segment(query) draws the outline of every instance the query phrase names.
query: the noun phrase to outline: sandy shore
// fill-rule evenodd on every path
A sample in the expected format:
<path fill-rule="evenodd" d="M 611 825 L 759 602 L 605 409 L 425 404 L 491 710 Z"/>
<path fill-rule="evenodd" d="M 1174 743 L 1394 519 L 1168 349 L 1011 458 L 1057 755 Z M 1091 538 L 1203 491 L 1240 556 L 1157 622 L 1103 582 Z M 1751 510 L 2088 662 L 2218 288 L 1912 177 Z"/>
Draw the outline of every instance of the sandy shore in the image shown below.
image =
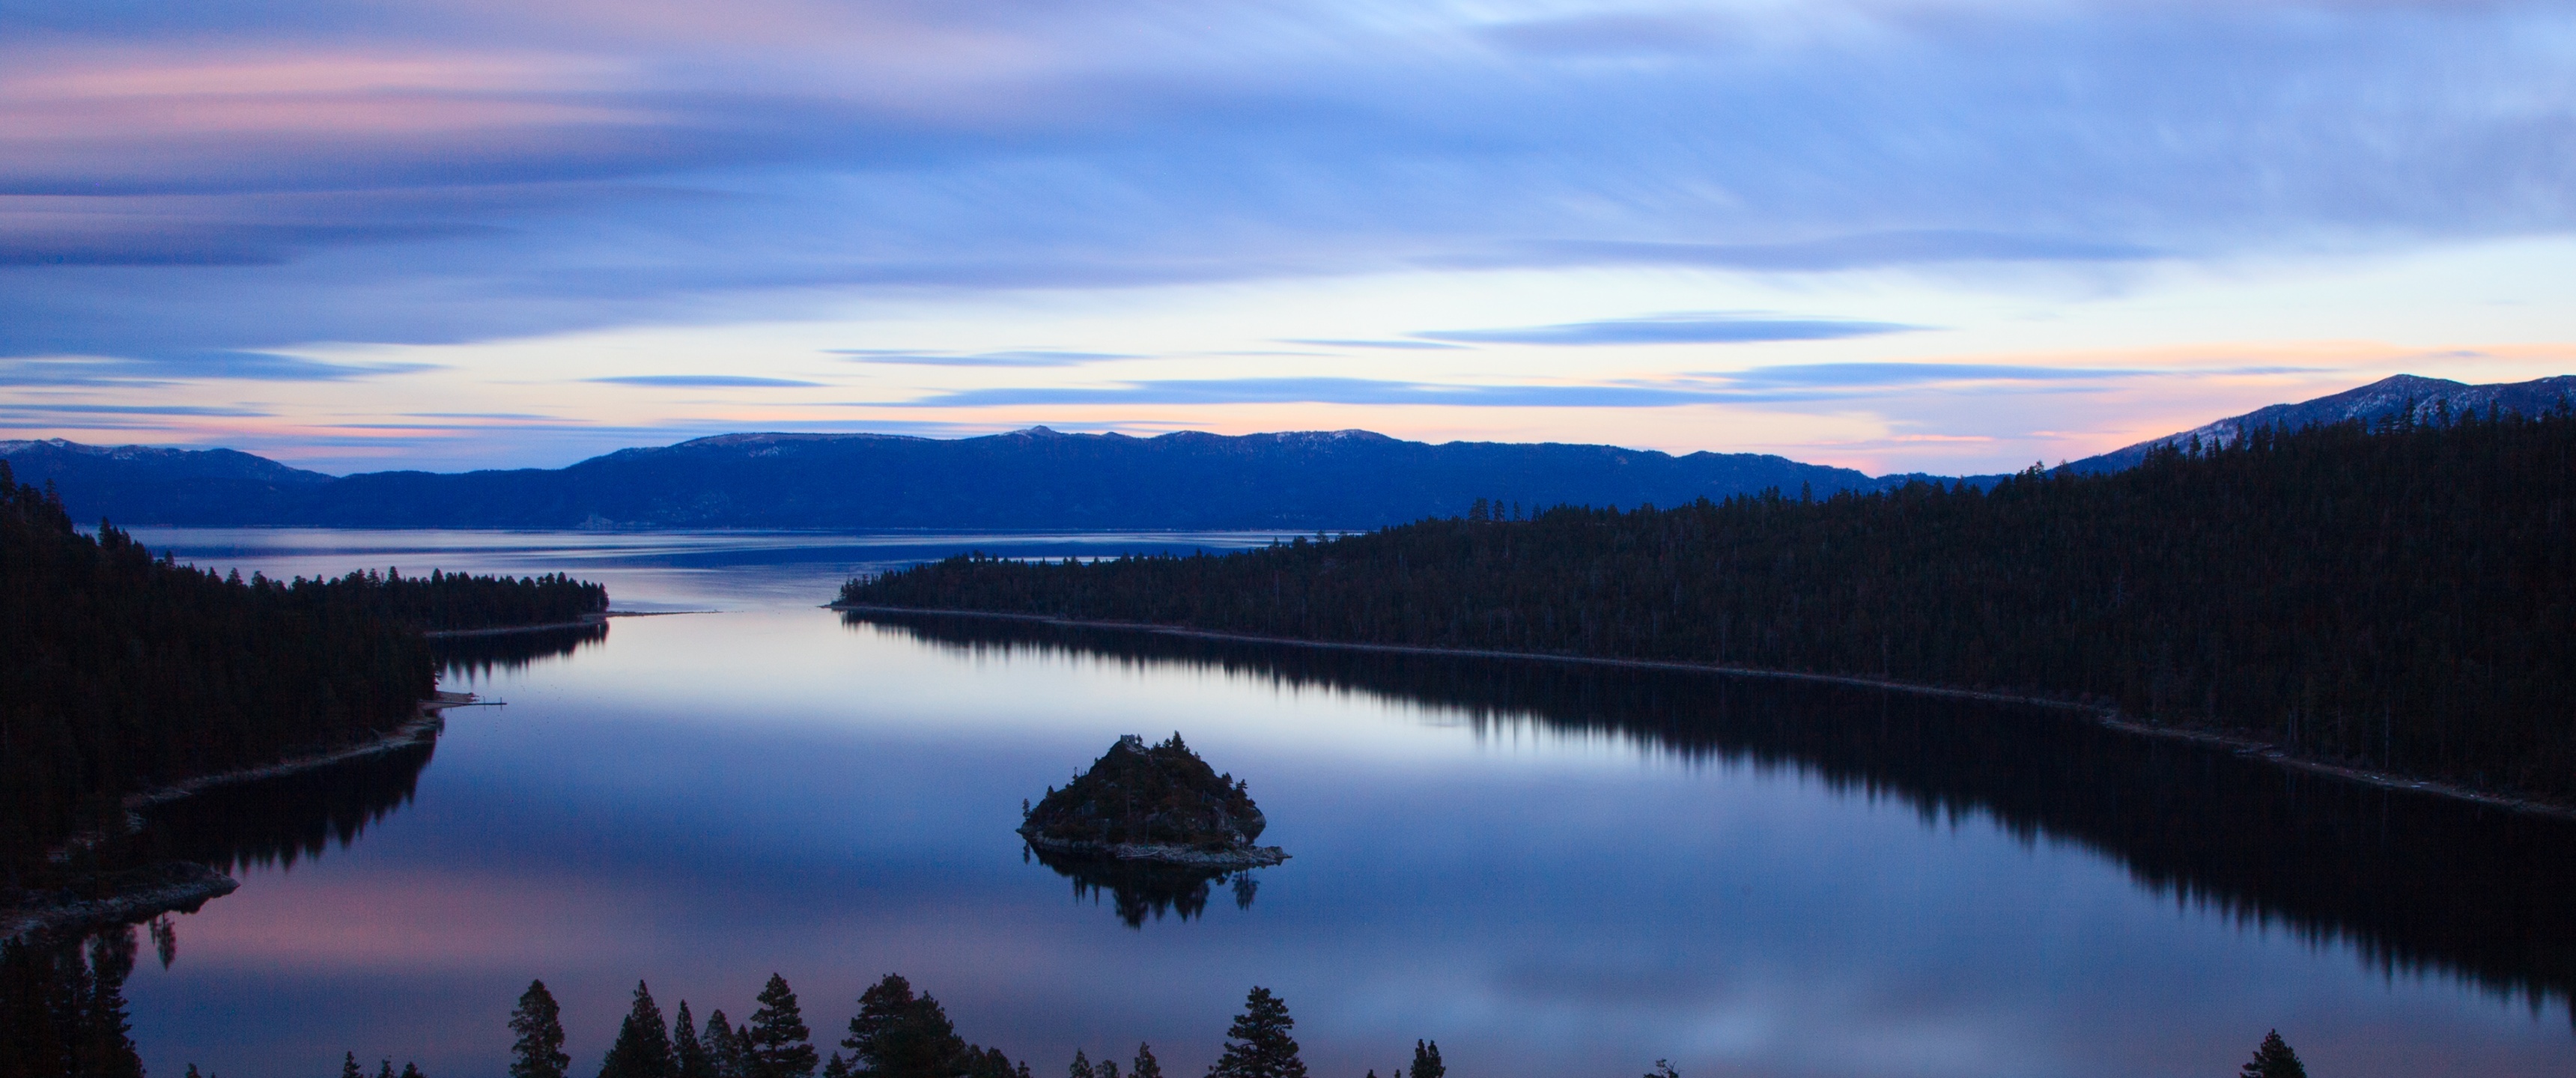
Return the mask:
<path fill-rule="evenodd" d="M 827 609 L 907 615 L 933 615 L 1008 620 L 1066 627 L 1138 631 L 1176 637 L 1307 648 L 1382 653 L 1478 657 L 1629 668 L 1701 672 L 1875 688 L 1921 695 L 2044 707 L 2076 712 L 2108 728 L 2141 736 L 2179 740 L 2221 747 L 2286 768 L 2384 788 L 2428 794 L 2506 810 L 2576 821 L 2576 806 L 2490 793 L 2399 774 L 2346 766 L 2305 757 L 2274 743 L 2241 735 L 2135 721 L 2113 708 L 2049 698 L 1955 688 L 1857 676 L 1791 672 L 1707 663 L 1609 658 L 1529 652 L 1322 641 L 1221 632 L 1147 623 L 1067 619 L 1041 615 L 833 603 Z"/>

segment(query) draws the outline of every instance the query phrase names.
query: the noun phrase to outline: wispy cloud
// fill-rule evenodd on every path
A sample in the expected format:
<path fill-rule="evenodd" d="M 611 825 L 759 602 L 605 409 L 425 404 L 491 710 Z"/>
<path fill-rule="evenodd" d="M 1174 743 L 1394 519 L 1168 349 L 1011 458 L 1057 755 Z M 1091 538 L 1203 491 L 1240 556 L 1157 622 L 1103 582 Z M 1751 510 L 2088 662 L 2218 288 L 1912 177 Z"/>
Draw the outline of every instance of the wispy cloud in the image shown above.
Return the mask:
<path fill-rule="evenodd" d="M 801 380 L 750 376 L 714 375 L 636 375 L 589 378 L 586 382 L 643 387 L 686 388 L 820 387 L 827 383 Z"/>
<path fill-rule="evenodd" d="M 2175 373 L 2146 369 L 2121 369 L 2027 365 L 1881 362 L 1762 366 L 1738 372 L 1717 372 L 1698 375 L 1739 387 L 1890 388 L 1945 382 L 2048 382 L 2099 381 Z"/>
<path fill-rule="evenodd" d="M 1738 244 L 1616 240 L 1532 240 L 1495 253 L 1460 257 L 1455 265 L 1673 265 L 1780 272 L 1816 272 L 1969 262 L 2133 262 L 2160 257 L 2168 253 L 2136 242 L 2072 236 L 2035 236 L 1961 229 L 1919 229 L 1836 236 L 1790 242 Z"/>
<path fill-rule="evenodd" d="M 920 366 L 1015 368 L 1067 367 L 1144 357 L 1131 354 L 1073 351 L 1029 350 L 970 353 L 909 350 L 831 349 L 829 353 L 846 356 L 857 362 Z"/>
<path fill-rule="evenodd" d="M 1094 387 L 1007 388 L 965 390 L 943 393 L 903 403 L 907 407 L 965 408 L 1010 405 L 1166 405 L 1179 404 L 1316 403 L 1358 405 L 1442 405 L 1484 407 L 1656 407 L 1713 399 L 1714 393 L 1698 389 L 1595 385 L 1559 386 L 1454 384 L 1330 377 L 1153 380 Z"/>
<path fill-rule="evenodd" d="M 1839 339 L 1915 331 L 1926 327 L 1891 323 L 1836 319 L 1788 318 L 1760 314 L 1704 312 L 1526 327 L 1422 332 L 1414 335 L 1435 342 L 1568 346 L 1653 345 L 1692 343 L 1741 343 Z"/>
<path fill-rule="evenodd" d="M 236 407 L 167 405 L 140 405 L 26 402 L 0 403 L 0 416 L 23 419 L 42 420 L 51 417 L 120 416 L 206 417 L 258 418 L 273 415 L 270 411 Z"/>
<path fill-rule="evenodd" d="M 1282 340 L 1286 343 L 1343 348 L 1398 350 L 1463 350 L 1464 345 L 1425 340 L 1330 339 L 1312 339 L 1299 338 Z"/>
<path fill-rule="evenodd" d="M 188 380 L 230 380 L 286 382 L 329 382 L 387 376 L 437 369 L 435 364 L 412 362 L 331 362 L 262 351 L 202 349 L 157 351 L 129 357 L 86 357 L 0 358 L 0 385 L 69 387 L 142 386 Z"/>
<path fill-rule="evenodd" d="M 1125 381 L 1099 386 L 990 388 L 943 392 L 912 401 L 873 406 L 948 408 L 1042 405 L 1320 404 L 1548 408 L 1646 408 L 1709 404 L 1771 404 L 1855 399 L 1938 386 L 1975 387 L 1984 392 L 2051 393 L 2112 386 L 2131 379 L 2229 373 L 2224 371 L 2046 367 L 2031 365 L 1944 363 L 1838 363 L 1757 367 L 1737 372 L 1703 372 L 1609 383 L 1508 385 L 1333 377 L 1288 377 Z"/>

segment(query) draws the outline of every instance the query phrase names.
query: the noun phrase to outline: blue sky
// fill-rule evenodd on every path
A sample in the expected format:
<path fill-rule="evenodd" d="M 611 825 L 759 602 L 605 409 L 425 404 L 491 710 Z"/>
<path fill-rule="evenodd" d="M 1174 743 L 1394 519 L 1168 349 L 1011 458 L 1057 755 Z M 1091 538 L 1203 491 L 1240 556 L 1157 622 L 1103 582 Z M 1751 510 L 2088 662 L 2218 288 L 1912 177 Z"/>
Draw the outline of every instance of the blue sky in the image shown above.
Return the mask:
<path fill-rule="evenodd" d="M 2482 382 L 2576 371 L 2576 4 L 2353 2 L 1295 3 L 665 3 L 0 3 L 0 436 L 239 447 L 326 469 L 556 465 L 609 449 L 732 430 L 875 430 L 952 436 L 1043 424 L 1078 431 L 1373 429 L 1407 437 L 1578 441 L 1775 453 L 1878 470 L 1985 471 L 2088 454 L 2260 405 L 2326 393 L 2401 371 Z"/>

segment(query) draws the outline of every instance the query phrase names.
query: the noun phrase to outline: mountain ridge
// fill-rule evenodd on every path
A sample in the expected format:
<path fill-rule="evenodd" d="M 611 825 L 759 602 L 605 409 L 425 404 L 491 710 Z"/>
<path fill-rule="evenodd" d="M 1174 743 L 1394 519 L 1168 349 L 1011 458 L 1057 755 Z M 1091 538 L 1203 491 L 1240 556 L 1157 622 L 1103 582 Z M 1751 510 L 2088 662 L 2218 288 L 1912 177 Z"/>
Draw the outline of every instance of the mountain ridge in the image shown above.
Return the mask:
<path fill-rule="evenodd" d="M 1478 498 L 1505 504 L 1673 505 L 1775 488 L 1816 494 L 1890 489 L 1915 480 L 1987 486 L 1999 476 L 1877 475 L 1765 454 L 1671 453 L 1582 443 L 1416 442 L 1358 429 L 1225 435 L 1186 430 L 1147 437 L 1034 428 L 957 440 L 882 433 L 737 432 L 614 451 L 558 469 L 490 469 L 456 473 L 385 471 L 333 477 L 232 450 L 88 445 L 58 439 L 0 442 L 0 452 L 24 482 L 54 481 L 76 519 L 196 526 L 493 527 L 501 528 L 1102 529 L 1364 528 L 1469 512 Z M 2534 415 L 2576 399 L 2576 374 L 2483 386 L 2403 374 L 2325 397 L 2267 407 L 2062 465 L 2081 473 L 2122 470 L 2165 445 L 2230 445 L 2247 430 L 2389 416 L 2498 408 Z"/>

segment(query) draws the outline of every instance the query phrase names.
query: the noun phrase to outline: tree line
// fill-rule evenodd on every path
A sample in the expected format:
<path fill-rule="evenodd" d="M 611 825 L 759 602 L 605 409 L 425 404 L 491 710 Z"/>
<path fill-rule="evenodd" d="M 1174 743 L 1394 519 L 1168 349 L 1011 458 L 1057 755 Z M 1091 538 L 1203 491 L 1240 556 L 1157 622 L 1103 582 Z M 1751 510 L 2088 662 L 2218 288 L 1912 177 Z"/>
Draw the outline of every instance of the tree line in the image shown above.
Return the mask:
<path fill-rule="evenodd" d="M 82 857 L 113 857 L 113 843 L 74 851 L 74 863 L 57 867 L 43 856 L 48 847 L 77 832 L 122 833 L 125 795 L 187 778 L 263 765 L 380 736 L 417 715 L 417 704 L 434 689 L 436 665 L 423 628 L 488 626 L 516 619 L 568 620 L 605 609 L 604 590 L 560 577 L 512 580 L 437 573 L 425 578 L 363 572 L 334 580 L 243 580 L 158 559 L 126 533 L 103 523 L 94 537 L 79 533 L 52 491 L 18 483 L 0 461 L 0 656 L 0 843 L 0 889 L 29 887 L 79 875 Z"/>
<path fill-rule="evenodd" d="M 796 996 L 784 978 L 774 973 L 757 997 L 758 1008 L 737 1028 L 718 1009 L 697 1026 L 684 999 L 669 1023 L 642 981 L 597 1074 L 601 1078 L 813 1078 L 819 1064 L 822 1078 L 1030 1078 L 1030 1067 L 998 1050 L 965 1042 L 935 997 L 915 991 L 906 977 L 891 973 L 862 993 L 839 1048 L 824 1061 L 817 1053 Z M 1209 1078 L 1306 1078 L 1286 1003 L 1266 988 L 1253 987 L 1229 1029 L 1222 1056 L 1208 1071 Z M 515 1039 L 509 1078 L 568 1078 L 571 1073 L 558 1004 L 540 979 L 523 992 L 508 1023 Z M 1111 1057 L 1094 1062 L 1079 1048 L 1068 1067 L 1068 1078 L 1163 1078 L 1163 1069 L 1150 1044 L 1140 1042 L 1126 1071 Z M 1410 1078 L 1446 1078 L 1437 1043 L 1417 1040 Z M 1396 1068 L 1389 1078 L 1408 1078 L 1405 1068 Z"/>
<path fill-rule="evenodd" d="M 501 627 L 577 623 L 604 615 L 610 602 L 604 586 L 558 573 L 516 578 L 445 573 L 435 568 L 426 576 L 403 577 L 397 567 L 380 574 L 372 570 L 354 571 L 340 578 L 295 579 L 287 588 L 303 601 L 317 607 L 361 610 L 422 631 L 472 630 Z"/>
<path fill-rule="evenodd" d="M 2576 798 L 2576 726 L 2563 690 L 2576 673 L 2576 475 L 2576 417 L 2563 407 L 2543 416 L 2401 413 L 2384 423 L 2253 430 L 2230 446 L 2174 446 L 2123 472 L 2088 476 L 2032 469 L 1984 488 L 1921 481 L 1888 492 L 1787 497 L 1777 490 L 1667 509 L 1556 507 L 1526 514 L 1488 499 L 1480 513 L 1238 553 L 1035 564 L 970 554 L 845 584 L 844 604 L 1022 613 L 1317 640 L 1691 662 L 2007 692 L 2109 706 L 2144 721 L 2248 732 L 2312 756 L 2473 786 Z"/>
<path fill-rule="evenodd" d="M 0 1075 L 33 1078 L 145 1078 L 122 989 L 137 962 L 137 940 L 130 924 L 79 939 L 10 941 L 0 945 Z M 818 1057 L 795 994 L 775 973 L 756 998 L 759 1005 L 739 1027 L 716 1010 L 698 1027 L 685 1000 L 667 1025 L 646 984 L 638 982 L 632 1005 L 598 1071 L 599 1078 L 814 1078 Z M 1029 1065 L 963 1041 L 938 1001 L 891 973 L 863 993 L 840 1046 L 820 1067 L 824 1078 L 1030 1078 Z M 1256 985 L 1229 1027 L 1220 1058 L 1207 1069 L 1208 1078 L 1308 1078 L 1285 1000 Z M 570 1078 L 559 1005 L 540 979 L 520 996 L 507 1024 L 513 1041 L 508 1078 Z M 1068 1078 L 1164 1078 L 1151 1044 L 1140 1043 L 1125 1071 L 1111 1058 L 1094 1062 L 1079 1048 L 1067 1069 Z M 2275 1030 L 2240 1070 L 2241 1078 L 2306 1078 L 2301 1061 Z M 1438 1043 L 1417 1039 L 1410 1066 L 1393 1068 L 1387 1078 L 1446 1078 Z M 389 1057 L 382 1060 L 374 1078 L 427 1078 L 421 1068 L 407 1061 L 398 1073 Z M 369 1078 L 353 1051 L 345 1053 L 338 1078 Z M 152 931 L 164 966 L 171 961 L 172 943 L 159 922 Z M 1660 1060 L 1643 1078 L 1681 1078 L 1670 1062 Z M 217 1078 L 188 1063 L 186 1078 Z"/>

